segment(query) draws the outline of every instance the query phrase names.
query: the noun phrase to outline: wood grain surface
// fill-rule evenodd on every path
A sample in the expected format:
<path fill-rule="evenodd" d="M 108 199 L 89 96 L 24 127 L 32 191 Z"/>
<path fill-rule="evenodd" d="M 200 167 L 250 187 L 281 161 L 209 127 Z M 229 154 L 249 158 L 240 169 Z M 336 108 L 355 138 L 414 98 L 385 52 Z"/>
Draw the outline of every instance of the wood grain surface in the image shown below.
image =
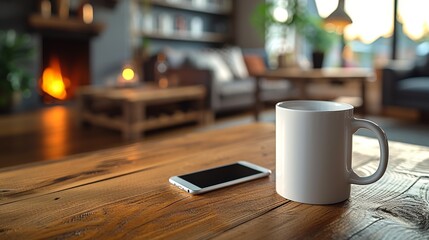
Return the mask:
<path fill-rule="evenodd" d="M 334 68 L 312 69 L 288 68 L 272 70 L 256 75 L 259 77 L 274 78 L 282 78 L 305 79 L 319 80 L 322 79 L 363 79 L 371 79 L 375 76 L 373 70 L 365 68 Z"/>
<path fill-rule="evenodd" d="M 353 185 L 350 199 L 342 203 L 324 206 L 295 203 L 281 197 L 275 193 L 274 173 L 269 177 L 218 190 L 201 195 L 192 196 L 168 184 L 168 177 L 242 160 L 246 160 L 274 170 L 275 164 L 274 124 L 253 124 L 234 128 L 194 134 L 168 140 L 139 143 L 107 150 L 73 156 L 63 160 L 41 164 L 32 164 L 0 170 L 0 239 L 136 239 L 296 239 L 428 239 L 429 223 L 429 148 L 390 142 L 390 163 L 385 176 L 375 184 L 364 186 Z M 354 137 L 354 169 L 360 176 L 374 172 L 378 165 L 379 148 L 376 140 L 362 137 Z"/>

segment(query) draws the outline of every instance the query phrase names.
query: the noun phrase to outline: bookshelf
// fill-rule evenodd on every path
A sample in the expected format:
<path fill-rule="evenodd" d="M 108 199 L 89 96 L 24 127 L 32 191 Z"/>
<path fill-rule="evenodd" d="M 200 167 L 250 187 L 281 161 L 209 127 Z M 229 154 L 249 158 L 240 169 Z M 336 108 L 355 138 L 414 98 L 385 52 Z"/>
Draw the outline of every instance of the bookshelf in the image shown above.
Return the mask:
<path fill-rule="evenodd" d="M 148 39 L 152 42 L 156 42 L 160 40 L 169 45 L 175 45 L 175 42 L 188 42 L 189 44 L 198 43 L 207 45 L 208 47 L 219 46 L 232 42 L 232 10 L 233 0 L 134 0 L 131 9 L 131 22 L 132 36 L 135 38 L 141 38 Z"/>
<path fill-rule="evenodd" d="M 148 32 L 138 31 L 140 32 L 134 32 L 134 35 L 138 37 L 144 37 L 152 39 L 168 40 L 177 41 L 199 42 L 206 43 L 223 43 L 228 41 L 229 37 L 229 36 L 224 34 L 218 33 L 211 33 L 207 32 L 200 35 L 202 36 L 195 36 L 191 34 L 188 32 L 176 33 L 172 35 L 168 35 L 160 33 Z"/>
<path fill-rule="evenodd" d="M 193 4 L 192 1 L 177 1 L 157 0 L 150 0 L 152 1 L 148 1 L 153 5 L 160 6 L 168 8 L 178 9 L 183 10 L 195 12 L 199 12 L 208 14 L 223 15 L 230 15 L 232 10 L 231 5 L 226 5 L 228 4 L 222 5 L 204 5 Z M 230 0 L 224 0 L 226 1 L 221 1 L 223 2 L 232 1 Z"/>

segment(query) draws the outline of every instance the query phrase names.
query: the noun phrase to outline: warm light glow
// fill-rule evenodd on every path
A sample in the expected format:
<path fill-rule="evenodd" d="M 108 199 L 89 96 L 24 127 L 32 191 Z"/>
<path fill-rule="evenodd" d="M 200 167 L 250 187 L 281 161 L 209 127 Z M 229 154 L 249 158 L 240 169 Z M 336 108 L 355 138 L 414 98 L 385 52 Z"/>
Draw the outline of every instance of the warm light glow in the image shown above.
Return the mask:
<path fill-rule="evenodd" d="M 163 77 L 159 79 L 158 83 L 160 88 L 167 88 L 169 84 L 168 81 L 168 79 L 164 77 Z"/>
<path fill-rule="evenodd" d="M 73 125 L 70 121 L 71 118 L 69 109 L 63 106 L 55 106 L 53 107 L 47 108 L 41 111 L 41 117 L 40 121 L 41 125 L 40 132 L 41 130 L 46 137 L 41 138 L 40 147 L 41 154 L 43 155 L 44 159 L 50 159 L 54 160 L 65 156 L 71 154 L 70 150 L 70 136 L 73 128 L 69 127 Z"/>
<path fill-rule="evenodd" d="M 54 58 L 51 58 L 49 66 L 43 71 L 41 82 L 41 87 L 44 92 L 57 99 L 63 100 L 67 98 L 66 86 L 69 82 L 69 80 L 65 78 L 61 75 L 61 69 L 59 61 L 57 58 L 53 57 Z"/>
<path fill-rule="evenodd" d="M 82 15 L 83 21 L 87 24 L 89 24 L 93 22 L 93 8 L 91 4 L 87 3 L 83 5 L 82 11 Z"/>
<path fill-rule="evenodd" d="M 122 72 L 122 76 L 124 80 L 129 81 L 133 80 L 134 76 L 135 76 L 134 71 L 130 68 L 124 68 Z"/>
<path fill-rule="evenodd" d="M 352 20 L 354 22 L 344 28 L 344 37 L 348 40 L 352 40 L 357 39 L 367 44 L 371 43 L 381 37 L 390 37 L 393 32 L 393 0 L 347 0 L 345 3 L 345 10 Z M 338 0 L 316 0 L 316 3 L 318 10 L 320 17 L 326 17 L 333 12 L 338 4 Z M 406 2 L 410 0 L 402 0 Z"/>
<path fill-rule="evenodd" d="M 429 8 L 429 1 L 425 0 L 398 0 L 398 21 L 403 24 L 403 32 L 413 40 L 419 40 L 429 33 L 429 16 L 427 12 Z"/>
<path fill-rule="evenodd" d="M 118 85 L 129 86 L 138 85 L 139 83 L 139 76 L 137 72 L 133 70 L 135 69 L 135 68 L 133 64 L 125 64 L 122 68 L 121 72 L 117 75 L 117 83 Z"/>
<path fill-rule="evenodd" d="M 289 17 L 288 11 L 285 8 L 281 7 L 276 7 L 273 12 L 273 16 L 275 20 L 281 23 L 283 23 L 287 21 Z"/>
<path fill-rule="evenodd" d="M 40 11 L 42 16 L 46 18 L 52 17 L 51 16 L 51 2 L 48 0 L 42 0 L 40 4 Z"/>

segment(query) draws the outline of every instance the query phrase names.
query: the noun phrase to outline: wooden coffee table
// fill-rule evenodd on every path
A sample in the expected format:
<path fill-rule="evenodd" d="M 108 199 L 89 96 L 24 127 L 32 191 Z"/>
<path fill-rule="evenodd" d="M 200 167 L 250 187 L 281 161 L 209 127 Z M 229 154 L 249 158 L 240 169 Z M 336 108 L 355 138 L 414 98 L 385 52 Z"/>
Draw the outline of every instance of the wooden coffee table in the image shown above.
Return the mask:
<path fill-rule="evenodd" d="M 196 121 L 202 124 L 206 120 L 204 103 L 206 94 L 204 86 L 192 86 L 168 88 L 163 89 L 152 85 L 146 85 L 141 87 L 126 88 L 102 87 L 86 87 L 79 89 L 77 96 L 78 104 L 79 122 L 83 123 L 88 122 L 92 124 L 120 130 L 123 133 L 123 137 L 128 140 L 134 140 L 139 139 L 144 131 L 173 125 L 191 121 Z M 194 108 L 188 111 L 178 108 L 173 112 L 166 113 L 156 117 L 150 118 L 147 113 L 148 107 L 158 105 L 183 102 L 190 101 L 194 103 Z"/>
<path fill-rule="evenodd" d="M 335 80 L 343 82 L 350 81 L 355 81 L 359 82 L 360 86 L 361 106 L 359 106 L 363 116 L 366 112 L 366 82 L 375 77 L 372 69 L 356 68 L 337 68 L 315 69 L 308 69 L 286 68 L 284 69 L 272 70 L 256 75 L 255 99 L 254 112 L 254 117 L 256 121 L 259 120 L 259 113 L 261 108 L 260 89 L 260 82 L 263 78 L 275 80 L 286 80 L 291 81 L 299 88 L 299 99 L 307 99 L 310 97 L 307 93 L 307 85 L 310 83 L 317 83 Z"/>
<path fill-rule="evenodd" d="M 0 170 L 0 239 L 427 239 L 429 218 L 429 148 L 390 141 L 390 161 L 386 173 L 378 182 L 366 186 L 352 185 L 351 196 L 346 202 L 330 205 L 312 205 L 296 203 L 281 197 L 275 192 L 275 172 L 269 177 L 260 179 L 200 195 L 193 196 L 171 185 L 167 180 L 172 176 L 244 160 L 275 170 L 275 128 L 273 124 L 254 124 L 228 129 L 192 134 L 173 139 L 136 143 L 120 147 L 68 157 L 62 160 L 8 168 Z M 378 167 L 379 148 L 377 140 L 364 137 L 354 136 L 354 169 L 360 175 L 368 175 Z"/>

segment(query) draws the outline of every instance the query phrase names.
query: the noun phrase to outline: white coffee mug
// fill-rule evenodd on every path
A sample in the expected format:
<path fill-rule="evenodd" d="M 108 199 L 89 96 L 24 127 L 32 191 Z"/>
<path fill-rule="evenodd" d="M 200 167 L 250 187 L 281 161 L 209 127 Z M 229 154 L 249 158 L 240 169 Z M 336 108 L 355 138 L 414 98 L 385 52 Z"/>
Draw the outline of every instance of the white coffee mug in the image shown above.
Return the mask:
<path fill-rule="evenodd" d="M 353 106 L 348 104 L 323 101 L 287 101 L 276 104 L 276 192 L 285 198 L 298 202 L 312 204 L 331 204 L 340 202 L 350 198 L 350 184 L 370 184 L 380 179 L 386 170 L 388 161 L 388 144 L 386 136 L 383 130 L 372 121 L 353 118 Z M 351 166 L 352 146 L 352 135 L 360 128 L 365 128 L 374 132 L 380 144 L 380 164 L 375 173 L 367 177 L 359 177 L 353 170 Z"/>

